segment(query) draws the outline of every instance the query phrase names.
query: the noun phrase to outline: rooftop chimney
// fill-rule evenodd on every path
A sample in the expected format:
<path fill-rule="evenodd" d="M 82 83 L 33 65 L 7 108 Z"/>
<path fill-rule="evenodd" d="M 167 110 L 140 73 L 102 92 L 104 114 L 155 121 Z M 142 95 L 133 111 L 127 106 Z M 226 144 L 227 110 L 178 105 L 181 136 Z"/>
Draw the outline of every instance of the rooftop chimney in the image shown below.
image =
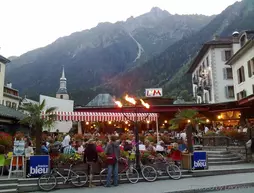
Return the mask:
<path fill-rule="evenodd" d="M 7 85 L 5 85 L 9 88 L 12 88 L 12 83 L 7 83 Z"/>
<path fill-rule="evenodd" d="M 218 40 L 219 38 L 220 37 L 216 34 L 215 33 L 213 40 Z"/>

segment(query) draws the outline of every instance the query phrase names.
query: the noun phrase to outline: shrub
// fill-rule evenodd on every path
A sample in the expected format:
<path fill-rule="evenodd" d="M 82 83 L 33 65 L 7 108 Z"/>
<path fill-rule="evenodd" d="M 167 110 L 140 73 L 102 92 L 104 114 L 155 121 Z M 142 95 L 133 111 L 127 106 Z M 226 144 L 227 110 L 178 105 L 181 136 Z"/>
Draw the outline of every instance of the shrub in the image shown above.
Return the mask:
<path fill-rule="evenodd" d="M 8 150 L 12 148 L 13 146 L 13 141 L 12 136 L 7 133 L 3 132 L 0 132 L 0 145 L 4 146 L 6 151 L 7 150 Z"/>

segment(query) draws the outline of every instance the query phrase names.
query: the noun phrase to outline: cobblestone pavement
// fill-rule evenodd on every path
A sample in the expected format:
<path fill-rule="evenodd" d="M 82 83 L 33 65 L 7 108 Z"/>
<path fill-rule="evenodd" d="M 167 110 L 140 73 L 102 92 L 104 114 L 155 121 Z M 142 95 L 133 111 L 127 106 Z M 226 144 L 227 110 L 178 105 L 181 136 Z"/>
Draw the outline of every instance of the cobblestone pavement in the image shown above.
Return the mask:
<path fill-rule="evenodd" d="M 55 193 L 70 193 L 68 192 L 75 193 L 84 193 L 82 192 L 89 193 L 163 193 L 183 190 L 190 189 L 202 189 L 204 190 L 209 187 L 214 187 L 220 186 L 224 186 L 233 184 L 250 183 L 254 182 L 254 173 L 247 173 L 243 174 L 226 175 L 218 176 L 214 176 L 194 178 L 189 178 L 177 180 L 166 180 L 149 183 L 144 182 L 135 184 L 121 184 L 117 187 L 112 187 L 108 188 L 102 187 L 89 188 L 71 189 L 66 189 L 56 190 Z M 236 191 L 234 192 L 248 193 L 250 189 L 242 191 Z M 253 193 L 253 189 L 249 192 Z M 231 190 L 230 192 L 234 193 Z"/>

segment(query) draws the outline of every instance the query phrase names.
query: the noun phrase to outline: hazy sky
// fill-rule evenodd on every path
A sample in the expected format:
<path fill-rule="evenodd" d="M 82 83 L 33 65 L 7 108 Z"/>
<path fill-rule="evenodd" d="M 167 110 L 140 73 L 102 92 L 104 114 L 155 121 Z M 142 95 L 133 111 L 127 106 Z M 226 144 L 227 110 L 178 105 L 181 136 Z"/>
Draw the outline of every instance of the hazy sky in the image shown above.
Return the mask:
<path fill-rule="evenodd" d="M 59 37 L 68 35 L 74 32 L 90 28 L 95 26 L 100 22 L 106 22 L 104 21 L 115 22 L 121 20 L 125 20 L 131 16 L 137 16 L 143 13 L 150 11 L 151 8 L 156 6 L 166 10 L 171 13 L 186 14 L 195 14 L 195 13 L 208 15 L 217 14 L 224 10 L 228 6 L 237 1 L 238 0 L 0 0 L 0 5 L 1 9 L 0 14 L 0 54 L 6 57 L 14 55 L 17 56 L 36 48 L 44 46 L 51 43 Z"/>

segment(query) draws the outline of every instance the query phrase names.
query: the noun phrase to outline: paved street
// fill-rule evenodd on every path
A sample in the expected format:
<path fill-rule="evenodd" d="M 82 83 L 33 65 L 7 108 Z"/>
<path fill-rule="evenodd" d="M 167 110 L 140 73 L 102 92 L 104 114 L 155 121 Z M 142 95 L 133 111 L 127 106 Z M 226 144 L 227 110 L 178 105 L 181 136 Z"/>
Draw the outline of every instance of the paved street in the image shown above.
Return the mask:
<path fill-rule="evenodd" d="M 236 174 L 232 175 L 214 176 L 208 177 L 192 178 L 188 178 L 180 180 L 168 180 L 158 181 L 151 183 L 146 183 L 146 182 L 134 184 L 122 184 L 117 187 L 106 188 L 104 187 L 87 188 L 73 189 L 63 189 L 55 191 L 55 193 L 66 193 L 71 191 L 73 193 L 84 193 L 82 192 L 91 193 L 134 193 L 138 192 L 143 193 L 164 193 L 168 192 L 184 190 L 189 189 L 202 189 L 210 187 L 222 186 L 226 185 L 242 183 L 249 183 L 254 182 L 254 173 L 247 173 L 243 174 Z M 248 193 L 249 190 L 242 191 L 242 193 Z M 254 191 L 252 189 L 251 193 Z"/>

